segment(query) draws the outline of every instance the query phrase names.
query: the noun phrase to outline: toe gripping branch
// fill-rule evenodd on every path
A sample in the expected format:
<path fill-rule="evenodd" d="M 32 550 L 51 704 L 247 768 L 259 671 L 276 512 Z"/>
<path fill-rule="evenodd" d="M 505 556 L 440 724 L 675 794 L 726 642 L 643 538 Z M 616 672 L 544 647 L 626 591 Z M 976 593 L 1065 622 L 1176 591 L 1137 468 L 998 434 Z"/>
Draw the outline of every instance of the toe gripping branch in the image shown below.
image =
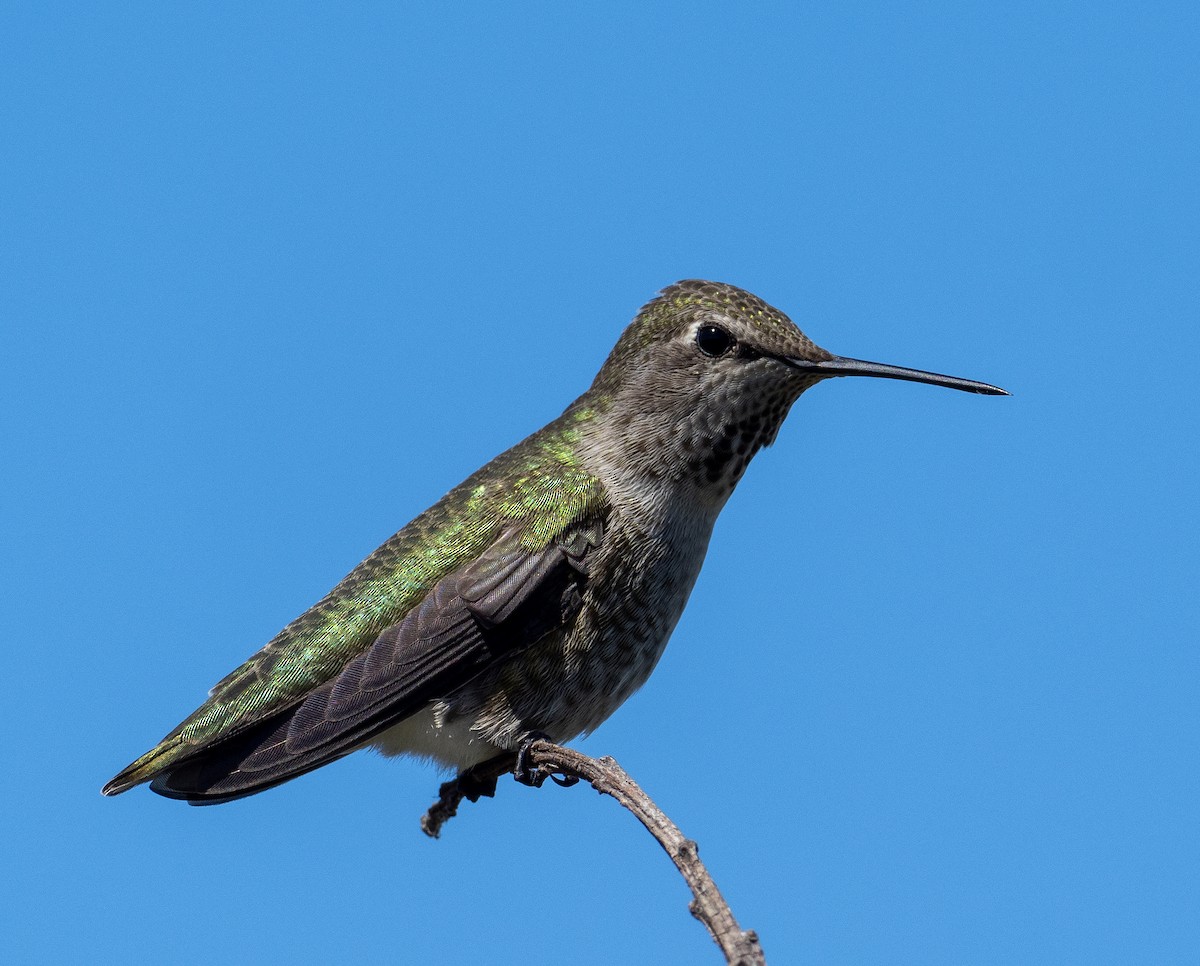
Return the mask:
<path fill-rule="evenodd" d="M 465 799 L 471 802 L 496 796 L 498 778 L 511 772 L 517 781 L 531 787 L 540 788 L 548 777 L 561 787 L 569 787 L 579 783 L 579 777 L 546 764 L 533 764 L 532 749 L 538 742 L 545 741 L 550 747 L 557 748 L 544 732 L 532 732 L 523 739 L 517 752 L 505 753 L 466 769 L 455 778 L 442 784 L 439 790 L 439 797 L 421 819 L 422 830 L 430 837 L 437 839 L 445 822 L 456 815 L 459 804 Z"/>
<path fill-rule="evenodd" d="M 520 783 L 531 787 L 540 788 L 548 776 L 560 787 L 572 787 L 580 781 L 579 776 L 560 772 L 545 765 L 535 765 L 530 760 L 530 751 L 537 742 L 544 741 L 553 744 L 552 738 L 544 732 L 534 731 L 526 735 L 522 741 L 517 752 L 513 772 L 515 780 Z M 494 793 L 495 784 L 493 780 L 492 787 Z"/>

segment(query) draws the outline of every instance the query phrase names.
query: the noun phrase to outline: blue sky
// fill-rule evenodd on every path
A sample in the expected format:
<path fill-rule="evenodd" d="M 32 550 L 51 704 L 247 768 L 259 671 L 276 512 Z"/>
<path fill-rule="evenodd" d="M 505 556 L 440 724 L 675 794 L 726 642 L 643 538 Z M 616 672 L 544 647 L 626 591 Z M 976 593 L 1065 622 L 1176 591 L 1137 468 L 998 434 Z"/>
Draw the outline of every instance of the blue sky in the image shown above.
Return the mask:
<path fill-rule="evenodd" d="M 995 381 L 1014 393 L 1000 400 L 878 380 L 840 380 L 807 393 L 725 509 L 691 603 L 652 681 L 581 748 L 615 755 L 699 845 L 743 925 L 759 930 L 771 963 L 1159 963 L 1192 961 L 1200 944 L 1197 595 L 1198 111 L 1195 4 L 832 4 L 399 5 L 12 5 L 3 13 L 0 297 L 4 516 L 5 808 L 0 955 L 6 962 L 365 963 L 718 963 L 671 866 L 628 815 L 586 790 L 504 788 L 427 841 L 416 826 L 441 777 L 427 766 L 359 755 L 238 805 L 194 810 L 141 791 L 104 801 L 98 786 L 198 704 L 208 687 L 322 594 L 366 553 L 483 462 L 554 416 L 586 386 L 625 323 L 656 290 L 680 277 L 715 277 L 760 293 L 833 352 Z"/>

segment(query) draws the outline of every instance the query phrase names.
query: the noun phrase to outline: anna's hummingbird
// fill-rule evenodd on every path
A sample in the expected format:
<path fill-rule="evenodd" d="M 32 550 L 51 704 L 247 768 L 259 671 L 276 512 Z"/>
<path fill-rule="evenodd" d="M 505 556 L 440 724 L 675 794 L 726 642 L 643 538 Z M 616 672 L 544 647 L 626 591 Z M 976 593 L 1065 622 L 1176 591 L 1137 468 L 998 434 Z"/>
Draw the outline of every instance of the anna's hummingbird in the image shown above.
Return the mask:
<path fill-rule="evenodd" d="M 551 423 L 494 459 L 385 542 L 324 597 L 213 688 L 209 699 L 154 748 L 119 773 L 102 791 L 113 796 L 149 779 L 153 791 L 197 804 L 218 803 L 260 792 L 371 744 L 388 755 L 412 754 L 462 769 L 521 746 L 534 734 L 562 743 L 597 727 L 646 681 L 664 649 L 698 575 L 716 518 L 756 451 L 773 441 L 792 403 L 817 381 L 836 376 L 874 376 L 928 383 L 977 393 L 1005 395 L 1004 390 L 979 382 L 835 356 L 811 342 L 786 316 L 750 293 L 726 284 L 691 280 L 672 285 L 645 306 L 621 336 L 590 388 Z"/>

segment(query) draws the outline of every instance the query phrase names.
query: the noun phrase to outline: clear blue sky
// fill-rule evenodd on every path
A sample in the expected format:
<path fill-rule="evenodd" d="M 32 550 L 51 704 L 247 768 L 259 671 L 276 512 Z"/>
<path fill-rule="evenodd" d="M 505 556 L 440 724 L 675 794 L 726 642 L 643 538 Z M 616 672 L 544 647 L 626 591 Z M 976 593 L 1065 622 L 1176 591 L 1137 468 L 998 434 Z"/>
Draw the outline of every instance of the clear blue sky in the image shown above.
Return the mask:
<path fill-rule="evenodd" d="M 556 414 L 583 389 L 638 305 L 677 277 L 716 277 L 763 295 L 834 352 L 994 381 L 1014 393 L 999 400 L 886 381 L 840 380 L 806 394 L 724 511 L 691 604 L 652 681 L 582 748 L 616 755 L 699 844 L 742 924 L 759 930 L 772 963 L 1111 964 L 1194 962 L 1200 943 L 1198 471 L 1200 15 L 1194 3 L 848 3 L 832 4 L 275 4 L 17 4 L 3 13 L 0 297 L 3 453 L 4 826 L 0 959 L 24 963 L 719 963 L 671 866 L 624 812 L 586 790 L 502 788 L 498 800 L 467 808 L 435 844 L 416 826 L 441 777 L 427 766 L 358 755 L 272 792 L 226 807 L 193 810 L 144 791 L 102 800 L 98 786 L 190 712 L 211 686 L 393 532 L 476 467 Z"/>

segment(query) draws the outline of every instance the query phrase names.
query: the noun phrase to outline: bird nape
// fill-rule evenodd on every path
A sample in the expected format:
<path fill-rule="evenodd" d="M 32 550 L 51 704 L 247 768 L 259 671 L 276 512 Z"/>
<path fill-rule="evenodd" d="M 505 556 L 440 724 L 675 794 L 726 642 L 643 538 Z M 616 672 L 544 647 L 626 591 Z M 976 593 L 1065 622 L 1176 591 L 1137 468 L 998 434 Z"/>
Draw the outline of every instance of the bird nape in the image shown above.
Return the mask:
<path fill-rule="evenodd" d="M 116 775 L 102 790 L 112 796 L 148 780 L 156 793 L 198 804 L 222 803 L 270 788 L 370 744 L 389 755 L 423 755 L 460 770 L 518 748 L 534 733 L 562 743 L 597 727 L 646 681 L 663 651 L 699 571 L 716 517 L 757 451 L 773 441 L 791 406 L 804 391 L 828 377 L 863 376 L 908 380 L 984 394 L 1006 395 L 995 386 L 949 376 L 835 356 L 810 341 L 788 317 L 750 293 L 726 284 L 688 279 L 670 286 L 644 306 L 619 339 L 590 388 L 553 421 L 487 464 L 380 546 L 320 600 L 214 687 L 209 698 L 156 746 Z"/>

